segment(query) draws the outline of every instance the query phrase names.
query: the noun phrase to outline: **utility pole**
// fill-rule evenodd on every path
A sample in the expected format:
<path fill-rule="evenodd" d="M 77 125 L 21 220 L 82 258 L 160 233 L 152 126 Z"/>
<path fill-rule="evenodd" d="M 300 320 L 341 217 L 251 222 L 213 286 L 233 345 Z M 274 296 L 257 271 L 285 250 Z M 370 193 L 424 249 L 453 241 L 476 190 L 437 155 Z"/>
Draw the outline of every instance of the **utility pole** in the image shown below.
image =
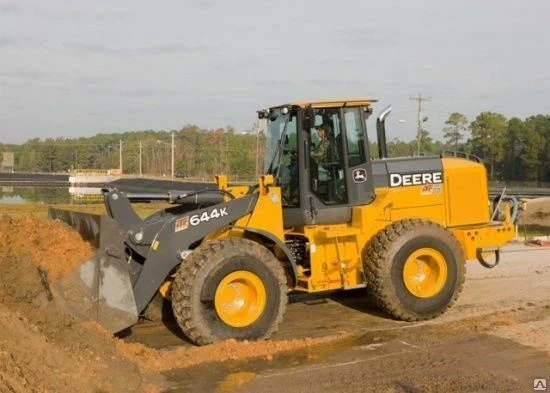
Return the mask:
<path fill-rule="evenodd" d="M 422 97 L 420 92 L 416 97 L 410 97 L 411 100 L 415 100 L 417 102 L 418 108 L 417 132 L 417 156 L 420 156 L 421 134 L 423 124 L 422 109 L 422 102 L 425 101 L 431 101 L 431 98 L 427 97 Z"/>
<path fill-rule="evenodd" d="M 171 135 L 171 179 L 174 180 L 174 165 L 175 153 L 175 149 L 174 132 L 172 132 Z"/>
<path fill-rule="evenodd" d="M 142 177 L 142 142 L 140 139 L 139 146 L 139 176 Z"/>
<path fill-rule="evenodd" d="M 119 163 L 120 175 L 122 175 L 123 164 L 122 153 L 122 140 L 119 140 Z"/>

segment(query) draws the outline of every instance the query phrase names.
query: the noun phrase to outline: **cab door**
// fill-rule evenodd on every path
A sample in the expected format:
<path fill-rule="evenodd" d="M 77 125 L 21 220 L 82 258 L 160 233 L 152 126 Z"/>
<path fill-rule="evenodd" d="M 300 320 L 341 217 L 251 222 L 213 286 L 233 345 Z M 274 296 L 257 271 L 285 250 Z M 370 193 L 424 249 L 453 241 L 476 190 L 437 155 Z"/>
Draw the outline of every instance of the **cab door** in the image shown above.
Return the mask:
<path fill-rule="evenodd" d="M 360 107 L 343 107 L 342 111 L 345 135 L 345 149 L 348 198 L 348 203 L 352 206 L 370 203 L 374 198 L 374 186 L 367 133 L 366 130 L 366 122 L 368 115 L 366 108 Z"/>
<path fill-rule="evenodd" d="M 293 174 L 290 178 L 294 179 L 294 187 L 283 187 L 283 195 L 287 192 L 298 199 L 283 197 L 283 215 L 285 227 L 320 224 L 343 223 L 351 221 L 352 207 L 358 204 L 369 203 L 373 198 L 372 170 L 370 164 L 368 152 L 368 143 L 365 131 L 365 119 L 362 108 L 358 107 L 314 108 L 315 115 L 309 129 L 299 128 L 297 142 L 298 158 L 289 162 L 298 164 L 292 173 L 290 165 L 288 172 Z M 300 191 L 292 194 L 290 189 Z M 303 123 L 299 117 L 298 125 Z"/>

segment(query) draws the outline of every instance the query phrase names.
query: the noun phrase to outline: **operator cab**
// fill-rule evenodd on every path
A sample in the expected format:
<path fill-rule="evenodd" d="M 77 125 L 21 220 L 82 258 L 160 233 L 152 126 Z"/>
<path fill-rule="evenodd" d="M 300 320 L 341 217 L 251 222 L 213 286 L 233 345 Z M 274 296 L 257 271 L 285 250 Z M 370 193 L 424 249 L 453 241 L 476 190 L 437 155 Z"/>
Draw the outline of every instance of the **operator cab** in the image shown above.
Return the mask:
<path fill-rule="evenodd" d="M 259 118 L 267 118 L 267 128 L 265 158 L 265 172 L 274 176 L 277 185 L 281 187 L 283 211 L 283 220 L 285 227 L 348 222 L 351 218 L 352 206 L 370 203 L 374 197 L 374 186 L 369 154 L 366 120 L 372 113 L 371 103 L 376 101 L 364 99 L 299 103 L 285 105 L 258 112 Z"/>

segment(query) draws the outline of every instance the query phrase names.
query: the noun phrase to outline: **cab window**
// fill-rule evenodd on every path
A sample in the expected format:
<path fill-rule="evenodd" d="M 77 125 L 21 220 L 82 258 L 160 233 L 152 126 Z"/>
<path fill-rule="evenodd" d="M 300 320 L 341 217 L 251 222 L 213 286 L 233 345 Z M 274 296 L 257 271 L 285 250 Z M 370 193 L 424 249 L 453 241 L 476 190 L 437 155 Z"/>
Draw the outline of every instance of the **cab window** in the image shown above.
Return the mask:
<path fill-rule="evenodd" d="M 347 192 L 345 183 L 343 153 L 342 136 L 340 114 L 339 108 L 325 108 L 316 110 L 314 125 L 309 131 L 309 137 L 310 155 L 309 159 L 310 163 L 310 188 L 319 198 L 325 205 L 342 204 L 347 203 Z"/>
<path fill-rule="evenodd" d="M 343 112 L 347 139 L 348 161 L 348 166 L 353 167 L 367 163 L 366 160 L 364 137 L 361 125 L 361 119 L 360 108 L 344 108 Z"/>

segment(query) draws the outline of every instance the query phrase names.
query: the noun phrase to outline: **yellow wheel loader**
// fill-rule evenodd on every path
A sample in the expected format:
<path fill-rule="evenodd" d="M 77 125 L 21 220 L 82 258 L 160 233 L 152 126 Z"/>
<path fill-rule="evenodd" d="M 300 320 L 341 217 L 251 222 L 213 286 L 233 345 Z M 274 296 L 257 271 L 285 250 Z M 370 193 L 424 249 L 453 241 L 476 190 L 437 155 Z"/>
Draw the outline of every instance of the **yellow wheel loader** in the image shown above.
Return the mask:
<path fill-rule="evenodd" d="M 385 120 L 391 109 L 382 110 L 377 120 L 378 157 L 370 157 L 366 125 L 375 101 L 361 98 L 332 101 L 296 102 L 258 111 L 259 118 L 267 120 L 265 173 L 254 186 L 228 184 L 226 176 L 216 176 L 216 185 L 195 190 L 138 194 L 125 193 L 115 188 L 103 190 L 108 215 L 94 217 L 50 208 L 50 217 L 65 219 L 97 242 L 97 254 L 63 279 L 53 288 L 56 302 L 81 318 L 96 320 L 114 332 L 132 326 L 159 292 L 170 297 L 174 315 L 184 334 L 193 342 L 200 345 L 226 339 L 260 339 L 269 337 L 282 321 L 289 292 L 317 292 L 363 288 L 393 318 L 410 321 L 434 318 L 446 311 L 457 298 L 463 286 L 467 260 L 478 259 L 486 268 L 498 264 L 499 248 L 513 237 L 518 205 L 514 198 L 501 197 L 492 212 L 489 204 L 486 171 L 478 158 L 466 155 L 388 158 L 386 150 Z M 163 200 L 174 204 L 144 219 L 137 217 L 131 202 Z"/>

